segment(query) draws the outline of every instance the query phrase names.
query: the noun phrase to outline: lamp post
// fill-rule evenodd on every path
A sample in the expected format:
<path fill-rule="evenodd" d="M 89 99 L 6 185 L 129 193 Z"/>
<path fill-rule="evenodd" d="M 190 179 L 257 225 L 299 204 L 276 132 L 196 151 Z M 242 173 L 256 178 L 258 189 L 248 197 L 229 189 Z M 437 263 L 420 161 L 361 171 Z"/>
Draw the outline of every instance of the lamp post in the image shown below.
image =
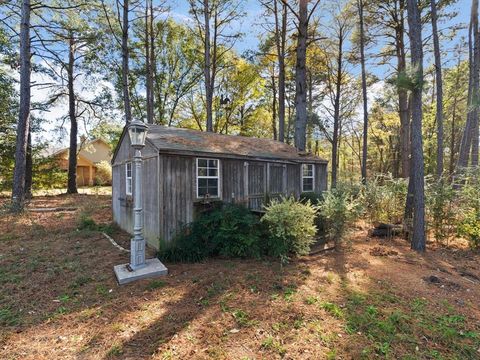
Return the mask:
<path fill-rule="evenodd" d="M 132 148 L 133 146 L 135 152 L 133 160 L 135 171 L 134 203 L 134 236 L 131 240 L 130 267 L 133 271 L 146 266 L 145 265 L 145 240 L 143 236 L 142 191 L 143 192 L 142 185 L 143 181 L 142 176 L 142 160 L 141 151 L 145 145 L 146 134 L 149 127 L 143 122 L 134 119 L 128 126 L 128 131 Z"/>
<path fill-rule="evenodd" d="M 114 266 L 114 271 L 119 284 L 123 284 L 141 279 L 154 277 L 168 274 L 167 268 L 156 258 L 146 260 L 145 252 L 146 248 L 146 242 L 143 233 L 143 224 L 142 201 L 143 188 L 142 169 L 142 158 L 141 151 L 145 145 L 148 127 L 143 121 L 133 120 L 128 126 L 128 132 L 131 144 L 134 150 L 133 162 L 135 171 L 133 196 L 134 200 L 134 204 L 133 215 L 134 219 L 133 238 L 131 239 L 130 256 L 130 263 L 121 265 Z"/>

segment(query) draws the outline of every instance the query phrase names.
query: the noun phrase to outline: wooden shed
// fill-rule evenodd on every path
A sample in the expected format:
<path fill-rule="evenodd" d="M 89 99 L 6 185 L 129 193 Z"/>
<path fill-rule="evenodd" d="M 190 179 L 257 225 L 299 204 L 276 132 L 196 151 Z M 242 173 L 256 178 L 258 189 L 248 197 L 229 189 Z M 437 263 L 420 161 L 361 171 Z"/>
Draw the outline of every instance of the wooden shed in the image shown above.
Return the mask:
<path fill-rule="evenodd" d="M 207 203 L 215 201 L 232 202 L 243 204 L 254 211 L 262 211 L 263 207 L 269 199 L 292 195 L 298 198 L 302 192 L 312 192 L 319 193 L 327 189 L 327 161 L 309 154 L 299 152 L 292 146 L 273 140 L 239 136 L 234 136 L 155 125 L 149 125 L 145 148 L 142 150 L 143 164 L 143 197 L 144 235 L 150 245 L 158 249 L 161 241 L 169 242 L 180 228 L 193 220 L 198 209 Z M 120 227 L 128 232 L 133 233 L 133 193 L 135 177 L 132 163 L 134 151 L 130 145 L 128 133 L 125 128 L 112 158 L 112 185 L 113 219 Z"/>

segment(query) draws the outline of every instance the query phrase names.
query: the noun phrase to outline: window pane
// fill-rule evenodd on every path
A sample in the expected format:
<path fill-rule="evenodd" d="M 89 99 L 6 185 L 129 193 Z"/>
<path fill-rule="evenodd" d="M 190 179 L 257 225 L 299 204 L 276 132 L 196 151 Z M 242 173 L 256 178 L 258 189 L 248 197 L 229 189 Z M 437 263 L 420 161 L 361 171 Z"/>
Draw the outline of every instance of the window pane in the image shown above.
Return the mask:
<path fill-rule="evenodd" d="M 218 180 L 216 179 L 208 179 L 208 191 L 209 195 L 213 197 L 217 197 L 218 195 Z"/>
<path fill-rule="evenodd" d="M 311 178 L 304 178 L 303 181 L 303 191 L 313 191 L 313 179 Z"/>
<path fill-rule="evenodd" d="M 207 167 L 207 160 L 205 159 L 198 159 L 198 167 Z"/>
<path fill-rule="evenodd" d="M 199 166 L 198 171 L 198 176 L 207 176 L 207 169 L 205 168 L 200 168 Z"/>
<path fill-rule="evenodd" d="M 208 170 L 208 176 L 218 176 L 218 169 L 212 168 L 214 169 L 210 168 Z"/>
<path fill-rule="evenodd" d="M 212 168 L 217 168 L 218 166 L 217 167 L 218 163 L 217 160 L 208 160 L 208 166 Z"/>
<path fill-rule="evenodd" d="M 201 197 L 205 196 L 208 192 L 207 188 L 205 187 L 199 187 L 198 190 L 198 196 Z"/>
<path fill-rule="evenodd" d="M 207 187 L 207 179 L 205 178 L 199 178 L 198 181 L 198 186 L 201 187 Z"/>

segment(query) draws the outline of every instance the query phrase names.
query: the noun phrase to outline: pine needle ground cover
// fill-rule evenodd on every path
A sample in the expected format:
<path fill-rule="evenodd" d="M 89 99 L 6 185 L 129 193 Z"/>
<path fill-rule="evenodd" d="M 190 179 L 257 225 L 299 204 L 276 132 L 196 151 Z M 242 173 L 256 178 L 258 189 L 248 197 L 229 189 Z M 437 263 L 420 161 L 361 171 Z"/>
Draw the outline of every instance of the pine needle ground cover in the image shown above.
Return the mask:
<path fill-rule="evenodd" d="M 170 271 L 168 277 L 142 281 L 120 287 L 114 282 L 113 265 L 128 261 L 128 255 L 113 247 L 100 231 L 107 231 L 121 246 L 128 247 L 129 236 L 111 224 L 110 196 L 78 195 L 35 198 L 30 207 L 78 207 L 74 212 L 26 213 L 20 216 L 0 215 L 0 358 L 5 359 L 267 359 L 378 359 L 478 359 L 480 355 L 480 286 L 479 254 L 455 243 L 448 248 L 435 248 L 435 244 L 429 244 L 430 249 L 423 257 L 411 252 L 408 245 L 400 239 L 384 242 L 367 237 L 367 231 L 358 225 L 339 251 L 298 258 L 282 266 L 278 260 L 246 260 L 210 259 L 194 264 L 166 264 Z"/>

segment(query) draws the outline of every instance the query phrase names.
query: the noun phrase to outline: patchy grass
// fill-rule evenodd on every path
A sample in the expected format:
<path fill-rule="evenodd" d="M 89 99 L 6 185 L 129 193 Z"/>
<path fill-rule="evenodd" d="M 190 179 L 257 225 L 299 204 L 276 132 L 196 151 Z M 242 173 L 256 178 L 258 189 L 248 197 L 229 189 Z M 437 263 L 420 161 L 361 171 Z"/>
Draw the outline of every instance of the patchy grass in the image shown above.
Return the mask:
<path fill-rule="evenodd" d="M 112 266 L 128 261 L 128 254 L 118 251 L 99 233 L 106 230 L 122 247 L 128 247 L 130 236 L 112 225 L 109 196 L 77 195 L 37 198 L 33 200 L 32 207 L 78 207 L 76 212 L 46 213 L 26 213 L 19 216 L 5 215 L 0 220 L 0 358 L 205 359 L 453 359 L 480 359 L 480 288 L 473 276 L 467 280 L 461 273 L 479 275 L 479 255 L 463 249 L 431 249 L 424 257 L 412 252 L 403 241 L 395 239 L 387 245 L 372 239 L 367 242 L 365 232 L 357 231 L 342 251 L 298 259 L 285 266 L 266 260 L 232 260 L 212 259 L 200 264 L 166 264 L 170 275 L 157 279 L 145 280 L 119 287 L 116 283 Z M 392 247 L 399 255 L 377 257 L 371 254 L 371 249 L 378 246 Z M 425 281 L 431 274 L 440 278 L 439 284 Z M 149 250 L 150 258 L 156 254 Z"/>

